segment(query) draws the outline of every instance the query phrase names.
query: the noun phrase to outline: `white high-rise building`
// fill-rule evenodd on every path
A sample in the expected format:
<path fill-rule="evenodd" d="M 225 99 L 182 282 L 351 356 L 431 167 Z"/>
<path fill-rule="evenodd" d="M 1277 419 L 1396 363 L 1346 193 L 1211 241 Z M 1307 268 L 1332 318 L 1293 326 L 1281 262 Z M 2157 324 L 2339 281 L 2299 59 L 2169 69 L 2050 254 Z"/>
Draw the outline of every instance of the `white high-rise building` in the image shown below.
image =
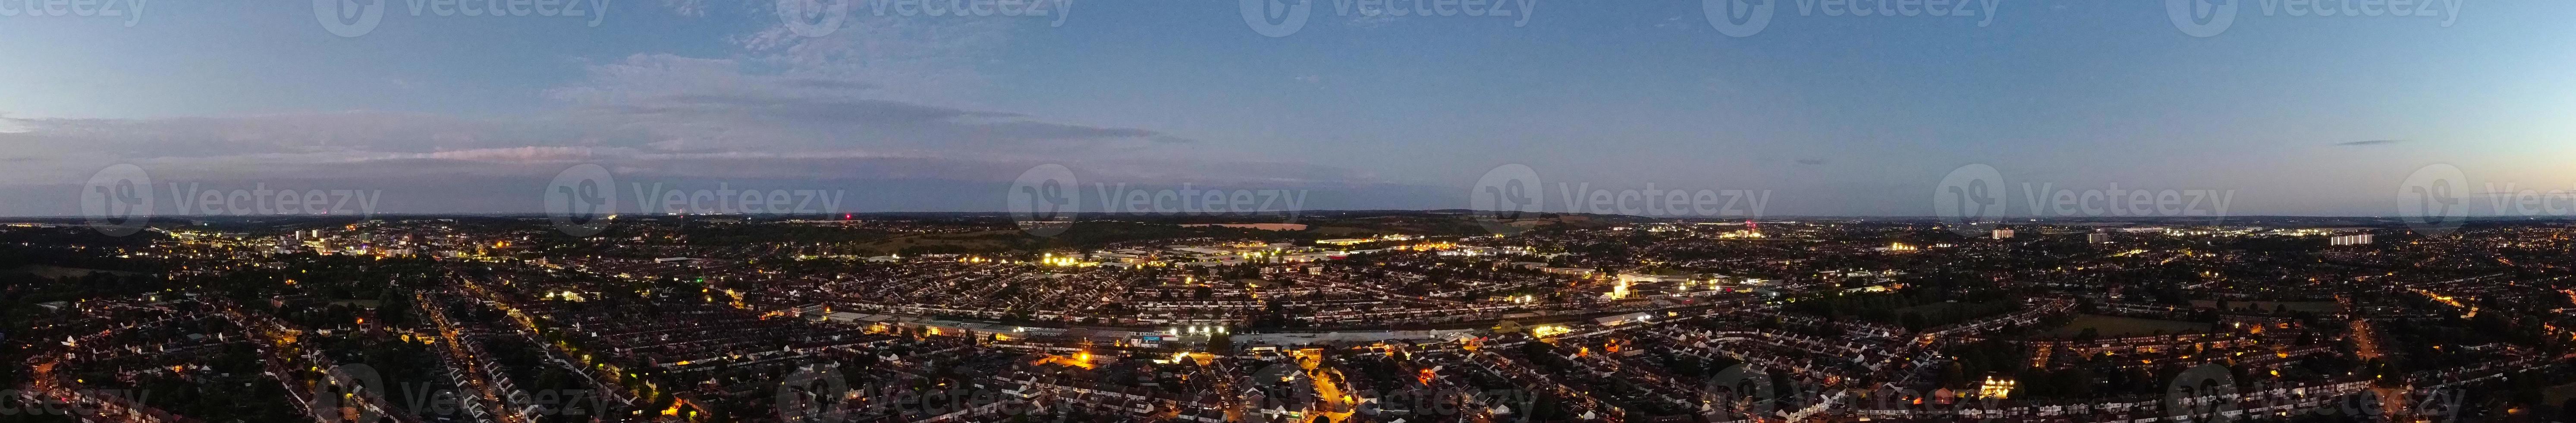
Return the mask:
<path fill-rule="evenodd" d="M 2334 246 L 2365 245 L 2374 243 L 2374 234 L 2366 234 L 2343 235 L 2334 236 L 2330 238 L 2330 245 Z"/>
<path fill-rule="evenodd" d="M 2087 243 L 2102 244 L 2112 242 L 2111 234 L 2105 233 L 2092 233 L 2087 235 Z"/>
<path fill-rule="evenodd" d="M 2016 234 L 2014 230 L 2008 229 L 1997 229 L 1992 231 L 1992 238 L 2000 240 L 2013 238 Z"/>

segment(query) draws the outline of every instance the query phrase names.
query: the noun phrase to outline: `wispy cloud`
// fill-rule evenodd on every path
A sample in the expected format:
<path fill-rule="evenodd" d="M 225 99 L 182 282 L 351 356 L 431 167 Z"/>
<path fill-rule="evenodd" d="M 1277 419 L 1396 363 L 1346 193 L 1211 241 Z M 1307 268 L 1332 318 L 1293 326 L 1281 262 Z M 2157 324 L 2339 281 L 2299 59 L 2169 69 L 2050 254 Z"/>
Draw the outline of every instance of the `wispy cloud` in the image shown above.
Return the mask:
<path fill-rule="evenodd" d="M 528 193 L 570 165 L 604 165 L 622 179 L 682 183 L 714 181 L 796 181 L 845 187 L 893 185 L 887 181 L 935 181 L 886 198 L 994 209 L 1002 194 L 962 188 L 1007 183 L 1034 165 L 1059 164 L 1073 168 L 1087 181 L 1157 185 L 1319 187 L 1381 184 L 1381 178 L 1349 169 L 1216 151 L 1187 136 L 1154 129 L 1074 121 L 977 103 L 988 83 L 977 68 L 998 53 L 1011 28 L 981 21 L 861 20 L 830 37 L 808 38 L 772 29 L 734 40 L 742 50 L 706 57 L 651 53 L 592 60 L 581 77 L 546 90 L 533 111 L 500 116 L 358 110 L 202 117 L 120 119 L 12 117 L 0 111 L 0 145 L 10 146 L 0 189 L 38 189 L 76 200 L 76 186 L 111 164 L 138 164 L 159 181 L 256 186 L 260 183 L 426 189 L 406 194 L 430 210 L 533 211 Z M 0 203 L 0 213 L 65 214 L 77 201 L 59 200 L 15 209 Z M 698 0 L 665 0 L 686 14 L 707 6 Z"/>
<path fill-rule="evenodd" d="M 2340 142 L 2331 144 L 2335 146 L 2361 146 L 2382 145 L 2402 143 L 2408 141 L 2399 139 L 2381 139 L 2379 140 L 2370 140 L 2358 141 Z"/>

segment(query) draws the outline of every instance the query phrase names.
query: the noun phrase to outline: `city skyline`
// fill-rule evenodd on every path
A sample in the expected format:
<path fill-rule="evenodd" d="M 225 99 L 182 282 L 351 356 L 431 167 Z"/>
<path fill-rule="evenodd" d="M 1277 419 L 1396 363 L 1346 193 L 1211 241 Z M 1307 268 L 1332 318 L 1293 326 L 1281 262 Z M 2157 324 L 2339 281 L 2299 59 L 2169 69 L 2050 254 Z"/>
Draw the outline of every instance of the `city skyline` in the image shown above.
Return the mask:
<path fill-rule="evenodd" d="M 1909 2 L 1780 2 L 1763 17 L 1728 1 L 1640 4 L 1485 2 L 1482 15 L 1396 2 L 1038 2 L 948 15 L 939 3 L 843 2 L 843 19 L 782 20 L 776 3 L 598 2 L 505 16 L 478 15 L 485 2 L 358 2 L 336 23 L 334 2 L 237 5 L 135 2 L 90 8 L 4 7 L 0 49 L 0 93 L 0 164 L 1 216 L 82 216 L 82 184 L 117 164 L 134 164 L 152 176 L 159 214 L 180 215 L 181 196 L 211 188 L 381 191 L 380 213 L 542 213 L 548 181 L 573 165 L 604 165 L 627 193 L 632 184 L 847 192 L 839 212 L 1007 211 L 1012 179 L 1047 163 L 1068 167 L 1097 206 L 1096 184 L 1306 192 L 1309 209 L 1474 209 L 1478 177 L 1515 163 L 1532 169 L 1550 211 L 1593 212 L 1582 198 L 1593 189 L 1766 192 L 1765 216 L 1931 216 L 1945 176 L 1978 163 L 1997 169 L 2013 216 L 2078 217 L 2030 206 L 2061 189 L 2233 193 L 2226 215 L 2399 216 L 2411 177 L 2436 164 L 2457 167 L 2468 190 L 2449 193 L 2476 216 L 2569 217 L 2576 177 L 2550 157 L 2568 157 L 2576 129 L 2555 116 L 2568 107 L 2571 32 L 2553 21 L 2576 5 L 2445 1 L 2409 3 L 2434 15 L 2360 14 L 2369 3 L 2244 2 L 2215 27 L 2158 4 L 1993 1 L 1949 3 L 1958 14 L 1877 15 Z M 1280 19 L 1253 23 L 1246 14 L 1276 12 Z"/>
<path fill-rule="evenodd" d="M 2576 165 L 2576 2 L 2456 0 L 338 0 L 300 1 L 0 0 L 0 423 L 2576 423 Z"/>

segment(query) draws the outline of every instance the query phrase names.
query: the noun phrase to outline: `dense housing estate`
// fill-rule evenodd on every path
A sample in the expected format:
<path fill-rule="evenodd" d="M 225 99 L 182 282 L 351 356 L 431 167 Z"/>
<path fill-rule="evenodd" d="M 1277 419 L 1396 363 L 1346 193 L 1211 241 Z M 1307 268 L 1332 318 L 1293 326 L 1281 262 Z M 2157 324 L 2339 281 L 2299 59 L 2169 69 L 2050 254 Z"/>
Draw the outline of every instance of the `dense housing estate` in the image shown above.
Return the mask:
<path fill-rule="evenodd" d="M 1098 220 L 1057 238 L 1026 237 L 1005 221 L 931 217 L 795 220 L 676 217 L 625 220 L 599 236 L 570 237 L 535 222 L 503 218 L 388 218 L 360 221 L 210 222 L 154 228 L 139 237 L 97 238 L 78 226 L 33 223 L 0 228 L 10 263 L 10 403 L 43 412 L 13 418 L 167 422 L 218 421 L 575 422 L 579 421 L 982 422 L 1034 419 L 1109 422 L 1611 422 L 2012 421 L 2084 423 L 2233 420 L 2508 421 L 2566 411 L 2576 284 L 2570 283 L 2566 224 L 2473 225 L 2455 234 L 2294 222 L 2029 224 L 1972 233 L 1918 221 L 1825 220 L 1709 222 L 1633 219 L 1559 220 L 1500 235 L 1438 215 L 1311 218 L 1295 228 Z"/>

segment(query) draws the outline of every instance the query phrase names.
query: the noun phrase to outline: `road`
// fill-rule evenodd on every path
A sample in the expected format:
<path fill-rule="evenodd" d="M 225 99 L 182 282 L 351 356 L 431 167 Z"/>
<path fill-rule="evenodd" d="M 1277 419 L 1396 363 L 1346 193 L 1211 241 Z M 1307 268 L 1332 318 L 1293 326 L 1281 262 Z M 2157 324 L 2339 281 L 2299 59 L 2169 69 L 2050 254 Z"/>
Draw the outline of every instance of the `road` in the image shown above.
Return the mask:
<path fill-rule="evenodd" d="M 446 315 L 435 300 L 424 293 L 416 293 L 414 304 L 436 324 L 436 328 L 441 338 L 441 348 L 434 348 L 449 365 L 464 370 L 465 377 L 461 381 L 475 391 L 484 405 L 492 410 L 504 410 L 504 395 L 491 386 L 489 370 L 480 367 L 464 346 L 468 340 L 446 319 Z M 526 423 L 525 419 L 515 413 L 502 412 L 493 414 L 499 417 L 502 423 Z"/>
<path fill-rule="evenodd" d="M 2342 307 L 2348 319 L 2351 332 L 2350 340 L 2355 344 L 2356 355 L 2365 360 L 2380 359 L 2384 357 L 2384 351 L 2379 341 L 2380 337 L 2366 316 L 2362 315 L 2349 296 L 2339 295 L 2335 299 Z M 2382 416 L 2390 416 L 2394 421 L 2396 416 L 2404 416 L 2406 411 L 2406 398 L 2411 391 L 2405 381 L 2400 380 L 2398 387 L 2388 388 L 2374 387 L 2382 406 Z"/>
<path fill-rule="evenodd" d="M 1339 390 L 1337 381 L 1342 377 L 1336 369 L 1321 369 L 1321 357 L 1306 354 L 1299 352 L 1298 359 L 1302 369 L 1315 376 L 1307 378 L 1313 385 L 1319 400 L 1316 416 L 1318 423 L 1336 423 L 1348 421 L 1352 415 L 1354 408 L 1346 394 Z"/>

